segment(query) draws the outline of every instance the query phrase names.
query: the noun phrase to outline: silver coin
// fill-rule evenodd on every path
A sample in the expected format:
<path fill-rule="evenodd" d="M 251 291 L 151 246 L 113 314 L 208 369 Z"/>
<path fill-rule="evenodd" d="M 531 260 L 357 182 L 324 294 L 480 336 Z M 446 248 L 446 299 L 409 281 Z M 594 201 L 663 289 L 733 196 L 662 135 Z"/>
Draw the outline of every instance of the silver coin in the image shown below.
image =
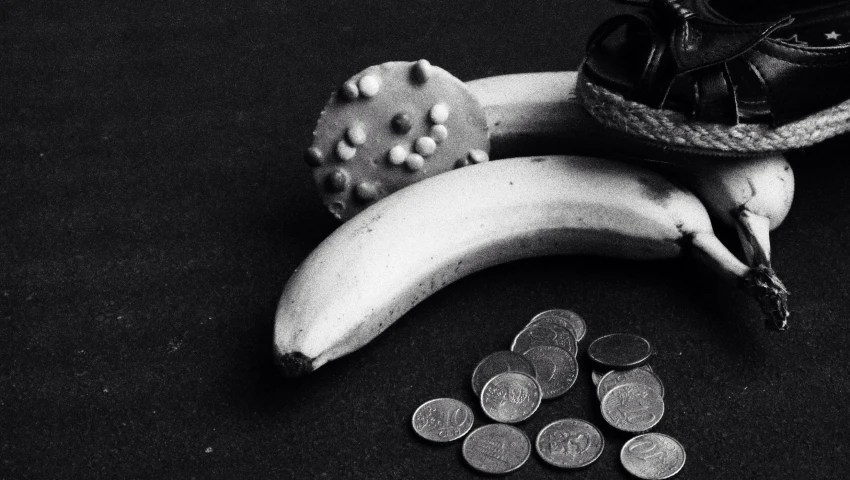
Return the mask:
<path fill-rule="evenodd" d="M 531 443 L 525 434 L 517 428 L 510 425 L 500 424 L 490 424 L 478 428 L 469 434 L 463 442 L 462 451 L 463 457 L 470 466 L 479 471 L 492 474 L 502 474 L 514 471 L 521 467 L 530 458 L 531 448 Z"/>
<path fill-rule="evenodd" d="M 616 386 L 604 396 L 601 402 L 601 412 L 605 420 L 613 427 L 620 430 L 630 432 L 643 432 L 652 428 L 660 422 L 664 412 L 664 400 L 654 389 L 644 384 L 634 383 Z"/>
<path fill-rule="evenodd" d="M 566 393 L 573 385 L 578 375 L 578 365 L 576 359 L 565 350 L 558 347 L 547 345 L 541 345 L 525 351 L 523 355 L 533 363 L 536 374 L 536 378 L 542 389 L 542 398 L 546 400 L 558 397 Z"/>
<path fill-rule="evenodd" d="M 678 473 L 683 468 L 686 458 L 685 451 L 681 443 L 669 436 L 657 433 L 647 433 L 633 438 L 625 443 L 620 453 L 620 460 L 625 469 L 638 478 L 649 480 L 661 480 L 670 478 Z"/>
<path fill-rule="evenodd" d="M 583 420 L 575 419 L 564 419 L 553 422 L 542 429 L 538 435 L 535 443 L 537 452 L 544 461 L 554 466 L 564 468 L 580 468 L 591 464 L 599 458 L 604 448 L 604 439 L 599 430 L 593 425 Z"/>
<path fill-rule="evenodd" d="M 539 322 L 554 322 L 566 327 L 572 332 L 577 342 L 579 342 L 586 336 L 587 328 L 585 321 L 577 314 L 571 310 L 559 309 L 552 309 L 540 313 L 534 316 L 528 325 Z"/>
<path fill-rule="evenodd" d="M 630 334 L 612 334 L 595 339 L 588 347 L 587 352 L 591 359 L 600 365 L 615 369 L 625 369 L 639 366 L 646 362 L 652 351 L 651 346 L 647 340 L 639 336 Z"/>
<path fill-rule="evenodd" d="M 601 379 L 607 372 L 602 373 L 594 369 L 594 370 L 591 371 L 591 379 L 594 385 L 598 387 L 599 383 Z"/>
<path fill-rule="evenodd" d="M 417 434 L 428 440 L 436 442 L 448 442 L 456 440 L 467 434 L 474 423 L 474 416 L 472 410 L 463 402 L 449 398 L 437 398 L 429 401 L 420 406 L 414 413 L 412 420 L 413 427 Z"/>
<path fill-rule="evenodd" d="M 609 371 L 604 372 L 594 369 L 591 372 L 591 379 L 594 385 L 598 387 L 600 381 Z M 654 373 L 650 365 L 649 364 L 645 364 L 635 368 L 637 368 L 645 370 L 650 373 Z"/>
<path fill-rule="evenodd" d="M 605 394 L 617 386 L 629 383 L 642 383 L 656 390 L 662 398 L 664 395 L 664 386 L 660 379 L 653 373 L 642 368 L 636 368 L 627 370 L 616 370 L 609 372 L 602 378 L 597 386 L 597 397 L 601 400 Z"/>
<path fill-rule="evenodd" d="M 495 376 L 486 383 L 482 390 L 481 397 L 481 406 L 486 415 L 494 421 L 505 423 L 517 423 L 527 419 L 539 408 L 542 398 L 542 390 L 536 379 L 524 373 L 518 372 L 505 372 Z"/>
<path fill-rule="evenodd" d="M 524 352 L 533 347 L 541 345 L 552 345 L 562 348 L 570 353 L 574 358 L 577 353 L 577 344 L 575 338 L 569 329 L 560 325 L 552 323 L 530 324 L 515 336 L 511 349 L 512 351 L 520 353 Z"/>
<path fill-rule="evenodd" d="M 483 359 L 476 367 L 472 376 L 472 387 L 476 397 L 480 397 L 481 390 L 486 382 L 496 375 L 500 373 L 511 371 L 518 371 L 535 377 L 535 371 L 534 366 L 531 361 L 520 353 L 509 351 L 497 351 Z"/>

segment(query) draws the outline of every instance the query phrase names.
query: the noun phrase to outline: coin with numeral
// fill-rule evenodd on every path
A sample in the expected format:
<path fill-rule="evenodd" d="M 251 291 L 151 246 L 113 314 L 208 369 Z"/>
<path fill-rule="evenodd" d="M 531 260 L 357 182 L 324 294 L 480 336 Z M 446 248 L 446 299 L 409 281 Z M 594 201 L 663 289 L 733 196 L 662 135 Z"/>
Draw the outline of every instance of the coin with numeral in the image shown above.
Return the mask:
<path fill-rule="evenodd" d="M 605 420 L 613 427 L 620 430 L 630 432 L 643 432 L 649 430 L 659 423 L 663 416 L 664 410 L 664 401 L 660 394 L 647 385 L 639 383 L 619 385 L 609 391 L 603 398 L 601 402 L 601 412 Z"/>
<path fill-rule="evenodd" d="M 472 377 L 472 387 L 476 397 L 480 397 L 481 390 L 488 380 L 500 373 L 511 371 L 518 371 L 535 377 L 535 371 L 534 366 L 531 361 L 519 352 L 505 351 L 498 351 L 489 355 L 479 362 L 474 371 Z"/>
<path fill-rule="evenodd" d="M 587 466 L 599 458 L 604 448 L 604 440 L 602 435 L 596 427 L 588 422 L 578 419 L 563 419 L 554 422 L 543 428 L 538 435 L 535 443 L 537 452 L 544 461 L 554 466 L 564 468 L 579 468 Z"/>
<path fill-rule="evenodd" d="M 576 359 L 565 350 L 558 347 L 547 345 L 540 345 L 526 351 L 522 354 L 533 363 L 536 374 L 536 378 L 541 387 L 544 400 L 556 398 L 566 393 L 573 385 L 578 375 L 578 365 Z"/>
<path fill-rule="evenodd" d="M 585 322 L 579 315 L 572 311 L 563 309 L 552 309 L 536 314 L 529 323 L 529 325 L 537 323 L 557 323 L 569 329 L 573 334 L 576 341 L 579 342 L 584 338 L 587 331 L 587 327 Z"/>
<path fill-rule="evenodd" d="M 526 435 L 516 427 L 499 423 L 482 426 L 475 430 L 467 436 L 463 443 L 462 450 L 463 457 L 470 466 L 482 472 L 493 474 L 505 474 L 518 469 L 529 459 L 531 451 L 531 443 Z"/>
<path fill-rule="evenodd" d="M 620 452 L 620 460 L 625 469 L 638 478 L 649 480 L 661 480 L 670 478 L 678 473 L 683 468 L 686 458 L 685 451 L 681 443 L 669 436 L 658 433 L 647 433 L 633 438 L 626 442 Z"/>
<path fill-rule="evenodd" d="M 595 340 L 589 345 L 587 350 L 588 354 L 593 361 L 602 366 L 614 369 L 623 369 L 636 367 L 642 365 L 650 356 L 652 352 L 651 346 L 647 340 L 637 335 L 616 333 L 604 336 Z"/>
<path fill-rule="evenodd" d="M 463 402 L 450 398 L 438 398 L 429 401 L 420 406 L 414 413 L 412 423 L 414 430 L 425 439 L 436 442 L 448 442 L 459 439 L 468 433 L 474 422 L 474 416 L 472 410 Z"/>
<path fill-rule="evenodd" d="M 664 386 L 660 379 L 652 372 L 642 368 L 635 368 L 627 370 L 615 370 L 607 373 L 600 381 L 597 387 L 597 397 L 601 400 L 607 392 L 620 385 L 630 383 L 643 383 L 651 387 L 657 391 L 660 396 L 664 397 Z"/>
<path fill-rule="evenodd" d="M 526 374 L 518 372 L 506 372 L 497 375 L 488 381 L 482 390 L 481 397 L 481 406 L 486 415 L 494 421 L 506 423 L 517 423 L 527 419 L 539 408 L 542 398 L 542 390 L 536 379 Z"/>
<path fill-rule="evenodd" d="M 541 345 L 550 345 L 560 347 L 567 351 L 575 358 L 578 349 L 575 338 L 570 330 L 563 326 L 552 323 L 542 323 L 540 324 L 532 324 L 526 327 L 520 332 L 516 336 L 511 347 L 512 351 L 520 353 L 524 352 L 533 347 Z"/>

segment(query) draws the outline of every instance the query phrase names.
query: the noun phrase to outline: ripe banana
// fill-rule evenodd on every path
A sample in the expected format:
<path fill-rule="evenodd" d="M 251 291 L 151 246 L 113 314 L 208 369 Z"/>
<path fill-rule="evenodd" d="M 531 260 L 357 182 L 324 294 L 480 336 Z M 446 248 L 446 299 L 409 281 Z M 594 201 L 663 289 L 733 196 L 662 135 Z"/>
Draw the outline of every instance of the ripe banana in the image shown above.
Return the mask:
<path fill-rule="evenodd" d="M 339 227 L 304 260 L 285 286 L 276 314 L 274 343 L 279 362 L 288 375 L 301 375 L 363 346 L 430 294 L 462 277 L 487 267 L 518 259 L 550 254 L 589 254 L 641 259 L 673 258 L 689 251 L 724 277 L 736 281 L 768 310 L 784 302 L 780 288 L 760 269 L 747 267 L 722 245 L 713 232 L 707 212 L 698 199 L 651 170 L 619 161 L 573 156 L 523 157 L 489 162 L 436 175 L 387 196 Z"/>

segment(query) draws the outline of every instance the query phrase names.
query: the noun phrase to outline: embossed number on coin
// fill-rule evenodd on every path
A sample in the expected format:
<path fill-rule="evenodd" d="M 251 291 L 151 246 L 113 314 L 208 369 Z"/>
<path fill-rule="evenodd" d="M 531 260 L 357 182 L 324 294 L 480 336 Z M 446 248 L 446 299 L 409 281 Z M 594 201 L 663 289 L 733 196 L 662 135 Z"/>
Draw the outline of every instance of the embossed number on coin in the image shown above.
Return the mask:
<path fill-rule="evenodd" d="M 617 386 L 604 396 L 601 403 L 601 412 L 605 420 L 613 427 L 623 431 L 632 432 L 642 432 L 650 429 L 660 422 L 664 412 L 664 403 L 662 397 L 649 386 L 638 383 Z"/>
<path fill-rule="evenodd" d="M 532 377 L 526 374 L 518 372 L 505 372 L 494 377 L 484 385 L 481 396 L 481 406 L 486 415 L 494 421 L 506 423 L 514 423 L 526 420 L 535 412 L 540 405 L 542 398 L 542 392 L 539 383 Z"/>
<path fill-rule="evenodd" d="M 420 406 L 415 412 L 412 419 L 413 428 L 419 435 L 428 440 L 438 442 L 449 442 L 462 437 L 471 429 L 475 418 L 472 411 L 465 403 L 449 398 L 437 398 L 429 401 Z"/>
<path fill-rule="evenodd" d="M 542 429 L 536 438 L 536 450 L 543 460 L 554 466 L 565 468 L 579 468 L 589 465 L 599 458 L 604 448 L 604 440 L 598 429 L 593 425 L 583 420 L 575 419 L 564 419 L 553 422 Z"/>
<path fill-rule="evenodd" d="M 463 457 L 471 467 L 486 473 L 497 474 L 509 473 L 519 468 L 528 460 L 531 450 L 531 443 L 525 434 L 515 427 L 503 424 L 490 424 L 478 428 L 468 435 L 463 444 L 462 449 Z"/>
<path fill-rule="evenodd" d="M 535 371 L 533 363 L 520 353 L 509 351 L 497 351 L 486 357 L 478 364 L 472 375 L 472 387 L 477 397 L 480 397 L 481 391 L 486 382 L 496 375 L 500 373 L 511 371 L 518 371 L 527 374 L 531 376 L 535 376 Z"/>
<path fill-rule="evenodd" d="M 627 471 L 639 478 L 649 480 L 660 480 L 667 479 L 677 474 L 684 467 L 686 456 L 684 448 L 678 441 L 666 435 L 657 433 L 647 433 L 633 438 L 624 445 L 620 454 L 621 463 Z"/>
<path fill-rule="evenodd" d="M 523 353 L 534 365 L 536 376 L 542 390 L 544 400 L 559 397 L 568 391 L 574 383 L 578 374 L 578 366 L 575 358 L 565 350 L 555 346 L 541 345 L 530 349 Z"/>

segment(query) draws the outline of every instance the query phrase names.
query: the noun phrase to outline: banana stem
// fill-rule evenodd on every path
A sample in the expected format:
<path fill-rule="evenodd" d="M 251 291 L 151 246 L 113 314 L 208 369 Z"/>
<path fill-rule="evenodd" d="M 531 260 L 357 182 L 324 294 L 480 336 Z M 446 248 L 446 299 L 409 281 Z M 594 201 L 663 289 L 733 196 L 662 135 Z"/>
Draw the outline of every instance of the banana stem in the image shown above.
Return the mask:
<path fill-rule="evenodd" d="M 749 265 L 753 267 L 763 266 L 771 269 L 770 224 L 770 219 L 764 216 L 753 213 L 745 208 L 742 208 L 735 217 L 736 221 L 735 226 L 742 246 Z"/>
<path fill-rule="evenodd" d="M 770 229 L 770 221 L 768 217 L 756 214 L 743 207 L 735 217 L 736 221 L 736 229 L 751 269 L 743 279 L 743 286 L 754 297 L 758 300 L 761 307 L 767 316 L 766 325 L 781 331 L 787 329 L 789 313 L 787 303 L 788 291 L 777 276 L 771 265 L 771 251 L 769 235 Z"/>
<path fill-rule="evenodd" d="M 781 331 L 787 329 L 789 313 L 788 304 L 788 291 L 784 285 L 769 265 L 760 264 L 750 267 L 744 264 L 727 249 L 716 236 L 710 233 L 697 233 L 687 237 L 694 249 L 697 258 L 726 278 L 731 280 L 757 301 L 765 317 L 765 325 Z"/>

